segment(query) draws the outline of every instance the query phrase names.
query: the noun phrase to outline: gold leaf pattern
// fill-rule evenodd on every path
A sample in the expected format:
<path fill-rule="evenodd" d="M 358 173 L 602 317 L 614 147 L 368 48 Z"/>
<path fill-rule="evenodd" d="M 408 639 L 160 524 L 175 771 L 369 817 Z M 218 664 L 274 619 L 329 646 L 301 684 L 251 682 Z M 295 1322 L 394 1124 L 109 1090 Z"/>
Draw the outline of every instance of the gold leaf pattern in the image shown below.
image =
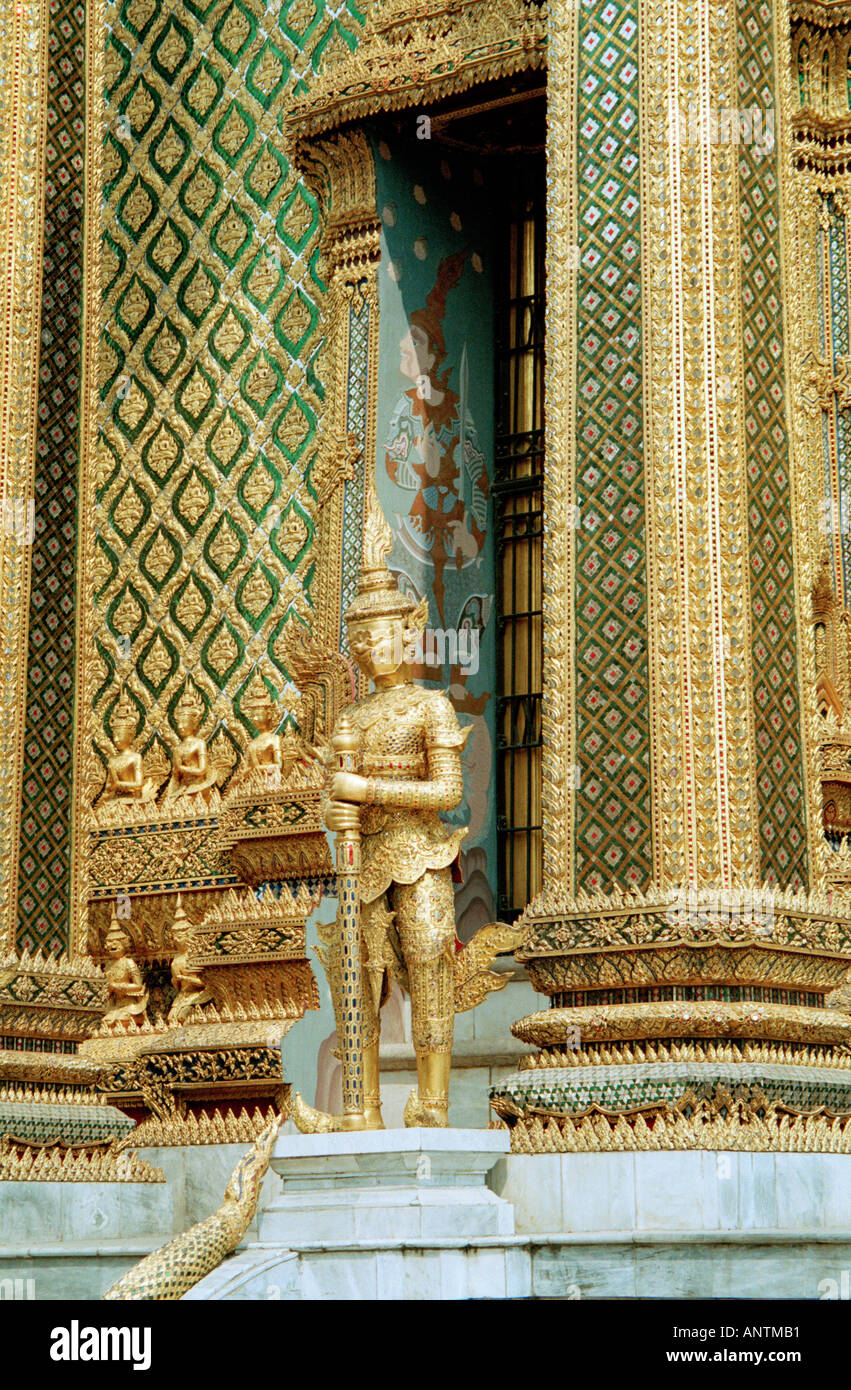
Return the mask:
<path fill-rule="evenodd" d="M 303 441 L 307 432 L 307 423 L 301 412 L 293 406 L 283 419 L 279 428 L 280 437 L 291 453 L 295 453 Z"/>
<path fill-rule="evenodd" d="M 126 395 L 120 402 L 118 408 L 118 415 L 127 428 L 134 431 L 143 419 L 147 409 L 147 402 L 143 393 L 134 378 L 131 382 Z"/>
<path fill-rule="evenodd" d="M 242 220 L 238 215 L 233 207 L 231 207 L 218 227 L 216 235 L 218 244 L 231 259 L 236 255 L 246 238 L 246 228 Z"/>
<path fill-rule="evenodd" d="M 244 331 L 233 310 L 229 307 L 225 316 L 214 335 L 213 342 L 217 350 L 224 358 L 228 359 L 237 351 L 245 336 Z"/>
<path fill-rule="evenodd" d="M 274 494 L 274 482 L 267 470 L 262 464 L 258 463 L 251 467 L 243 484 L 243 494 L 254 511 L 259 513 L 268 502 Z"/>
<path fill-rule="evenodd" d="M 274 262 L 268 255 L 264 255 L 257 262 L 249 278 L 248 285 L 249 290 L 261 303 L 267 301 L 278 283 L 279 273 Z"/>
<path fill-rule="evenodd" d="M 114 456 L 104 444 L 95 464 L 103 534 L 109 534 L 110 518 L 136 535 L 121 552 L 119 574 L 109 551 L 97 546 L 91 555 L 106 612 L 127 579 L 145 594 L 150 583 L 163 586 L 155 615 L 124 594 L 120 625 L 138 633 L 136 660 L 154 637 L 157 624 L 168 611 L 186 635 L 186 669 L 169 675 L 169 629 L 146 651 L 144 675 L 157 688 L 163 675 L 169 682 L 150 713 L 153 726 L 160 727 L 173 684 L 184 675 L 201 678 L 201 650 L 208 682 L 213 673 L 206 644 L 222 615 L 185 557 L 179 572 L 169 577 L 175 557 L 166 526 L 206 557 L 238 584 L 248 572 L 229 628 L 219 628 L 212 660 L 235 689 L 245 674 L 230 670 L 251 634 L 253 618 L 267 609 L 278 584 L 288 603 L 303 594 L 301 581 L 288 575 L 280 557 L 303 550 L 310 527 L 290 516 L 269 574 L 253 568 L 255 551 L 240 564 L 247 531 L 273 502 L 280 484 L 271 460 L 279 458 L 270 420 L 247 451 L 246 425 L 270 407 L 285 384 L 268 308 L 277 294 L 282 305 L 300 279 L 298 264 L 288 285 L 291 250 L 282 269 L 274 225 L 283 202 L 299 184 L 284 162 L 278 104 L 264 112 L 251 96 L 245 80 L 251 66 L 252 89 L 270 94 L 279 88 L 289 64 L 275 53 L 278 17 L 254 8 L 258 28 L 242 6 L 223 0 L 206 19 L 160 0 L 121 0 L 110 20 L 115 39 L 99 61 L 109 68 L 106 129 L 112 136 L 99 157 L 116 179 L 107 196 L 104 224 L 115 244 L 104 240 L 101 274 L 106 293 L 102 318 L 119 349 L 130 350 L 123 387 L 109 397 L 114 417 L 133 439 L 121 438 Z M 318 219 L 300 192 L 288 210 L 286 237 L 300 244 Z M 149 526 L 137 525 L 148 502 L 121 492 L 131 477 L 147 486 L 151 476 L 160 494 Z M 287 311 L 286 333 L 294 343 L 304 338 L 312 313 L 296 298 Z M 316 19 L 316 7 L 309 3 L 287 9 L 286 23 L 300 33 Z M 297 448 L 309 426 L 295 407 L 285 425 L 284 438 Z M 122 140 L 115 112 L 125 112 L 135 128 L 152 127 L 142 141 Z M 213 51 L 209 36 L 218 24 L 217 35 L 232 52 L 245 49 L 236 63 Z M 260 240 L 256 201 L 276 199 Z M 215 498 L 222 485 L 218 469 L 230 472 L 226 497 Z M 304 50 L 306 61 L 322 36 L 321 25 Z M 116 364 L 108 351 L 99 364 L 111 371 Z M 221 518 L 225 504 L 233 511 L 232 526 Z M 162 101 L 161 116 L 154 126 L 149 117 Z M 297 258 L 305 269 L 313 245 Z"/>
<path fill-rule="evenodd" d="M 142 621 L 143 615 L 140 605 L 128 589 L 124 594 L 115 612 L 113 619 L 113 627 L 116 632 L 123 635 L 132 633 L 137 629 Z"/>
<path fill-rule="evenodd" d="M 108 44 L 105 54 L 104 67 L 105 84 L 108 89 L 113 89 L 122 71 L 122 63 L 120 53 L 113 44 Z"/>
<path fill-rule="evenodd" d="M 216 187 L 213 180 L 204 169 L 199 167 L 185 187 L 184 192 L 184 201 L 186 205 L 195 216 L 200 219 L 216 195 Z"/>
<path fill-rule="evenodd" d="M 152 254 L 155 261 L 166 274 L 170 272 L 182 249 L 181 243 L 176 233 L 170 225 L 166 224 Z"/>
<path fill-rule="evenodd" d="M 101 272 L 101 282 L 104 287 L 112 282 L 119 271 L 120 267 L 119 259 L 111 243 L 107 241 L 103 246 Z"/>
<path fill-rule="evenodd" d="M 196 526 L 208 508 L 210 499 L 198 469 L 193 466 L 187 485 L 181 495 L 179 504 L 181 513 L 186 517 L 192 526 Z"/>
<path fill-rule="evenodd" d="M 169 173 L 175 168 L 184 152 L 184 145 L 173 126 L 169 126 L 165 134 L 157 146 L 156 155 L 157 162 Z"/>
<path fill-rule="evenodd" d="M 98 445 L 96 456 L 95 488 L 98 492 L 103 489 L 115 466 L 115 460 L 105 441 L 101 439 Z"/>
<path fill-rule="evenodd" d="M 196 418 L 201 414 L 209 402 L 212 392 L 209 384 L 196 363 L 188 378 L 182 394 L 183 403 Z"/>
<path fill-rule="evenodd" d="M 135 187 L 123 206 L 123 218 L 136 234 L 154 209 L 151 200 L 143 185 L 139 183 Z"/>
<path fill-rule="evenodd" d="M 235 157 L 237 153 L 242 147 L 249 133 L 249 128 L 236 107 L 232 106 L 227 118 L 218 135 L 218 140 L 221 145 L 231 157 Z"/>
<path fill-rule="evenodd" d="M 174 561 L 174 551 L 164 532 L 159 530 L 147 553 L 146 562 L 146 567 L 158 582 L 162 583 Z"/>
<path fill-rule="evenodd" d="M 284 520 L 278 532 L 277 541 L 279 549 L 284 553 L 292 564 L 305 545 L 308 535 L 308 528 L 299 513 L 293 510 Z"/>
<path fill-rule="evenodd" d="M 310 311 L 301 296 L 295 294 L 283 318 L 281 326 L 284 332 L 291 342 L 298 343 L 310 327 L 311 319 Z"/>
<path fill-rule="evenodd" d="M 210 436 L 210 444 L 217 457 L 221 460 L 224 465 L 228 466 L 238 451 L 242 442 L 242 435 L 231 416 L 225 415 Z"/>
<path fill-rule="evenodd" d="M 122 318 L 133 332 L 137 330 L 149 309 L 149 301 L 139 280 L 134 277 L 122 301 L 120 310 Z"/>
<path fill-rule="evenodd" d="M 268 146 L 265 146 L 251 173 L 251 184 L 266 199 L 281 177 L 281 168 Z"/>
<path fill-rule="evenodd" d="M 215 100 L 218 94 L 218 90 L 215 82 L 209 72 L 202 68 L 192 86 L 190 96 L 193 106 L 204 114 Z"/>
<path fill-rule="evenodd" d="M 210 554 L 220 569 L 224 572 L 228 570 L 240 553 L 240 542 L 229 521 L 225 518 L 225 522 L 220 528 L 209 547 Z"/>
<path fill-rule="evenodd" d="M 155 103 L 149 91 L 140 83 L 137 87 L 131 99 L 126 108 L 126 113 L 133 127 L 140 128 L 146 124 L 155 110 Z"/>
<path fill-rule="evenodd" d="M 108 141 L 104 150 L 103 167 L 103 175 L 105 183 L 111 183 L 121 174 L 122 163 L 120 150 L 112 141 Z"/>
<path fill-rule="evenodd" d="M 226 16 L 221 32 L 221 37 L 225 45 L 233 52 L 237 52 L 249 37 L 251 30 L 247 17 L 235 4 Z"/>
<path fill-rule="evenodd" d="M 107 555 L 99 544 L 94 550 L 93 571 L 94 587 L 96 593 L 100 591 L 109 578 L 111 569 Z"/>
<path fill-rule="evenodd" d="M 180 343 L 176 335 L 166 323 L 161 329 L 152 343 L 149 355 L 153 367 L 163 376 L 167 376 L 173 368 L 180 354 Z"/>
<path fill-rule="evenodd" d="M 294 242 L 299 243 L 304 236 L 313 220 L 314 213 L 304 196 L 297 196 L 293 201 L 286 216 L 285 223 L 287 233 Z"/>
<path fill-rule="evenodd" d="M 208 651 L 208 659 L 211 666 L 217 674 L 227 671 L 239 657 L 239 649 L 228 628 L 223 625 L 217 634 Z"/>
<path fill-rule="evenodd" d="M 150 441 L 147 457 L 151 466 L 160 476 L 165 477 L 171 470 L 179 457 L 179 443 L 161 422 Z"/>
<path fill-rule="evenodd" d="M 242 591 L 242 600 L 245 606 L 256 620 L 269 605 L 273 597 L 273 589 L 264 572 L 260 569 L 256 569 L 251 574 Z"/>
<path fill-rule="evenodd" d="M 172 75 L 186 53 L 187 45 L 177 29 L 171 28 L 166 37 L 160 45 L 157 54 L 159 63 Z"/>
<path fill-rule="evenodd" d="M 194 576 L 190 576 L 189 581 L 183 591 L 175 607 L 175 613 L 179 621 L 188 632 L 194 632 L 205 616 L 206 610 L 206 602 Z"/>
<path fill-rule="evenodd" d="M 170 671 L 172 663 L 168 650 L 158 632 L 142 663 L 142 670 L 152 685 L 156 687 L 161 684 Z"/>
<path fill-rule="evenodd" d="M 131 482 L 121 492 L 113 510 L 113 518 L 122 533 L 129 534 L 133 532 L 141 522 L 144 517 L 145 511 L 143 500 L 136 485 Z"/>
<path fill-rule="evenodd" d="M 213 285 L 206 275 L 199 271 L 191 280 L 184 294 L 184 300 L 191 312 L 198 318 L 202 317 L 211 303 L 215 295 L 215 291 Z"/>
<path fill-rule="evenodd" d="M 100 354 L 100 379 L 102 386 L 111 379 L 118 367 L 118 361 L 115 349 L 109 341 L 105 340 L 101 343 Z"/>
<path fill-rule="evenodd" d="M 261 406 L 265 406 L 276 385 L 276 378 L 270 366 L 264 357 L 260 357 L 253 366 L 246 380 L 246 388 L 251 397 L 258 402 Z"/>
<path fill-rule="evenodd" d="M 271 49 L 267 49 L 264 53 L 260 63 L 255 70 L 253 80 L 258 89 L 268 96 L 280 82 L 283 72 L 282 64 Z"/>
<path fill-rule="evenodd" d="M 132 0 L 127 7 L 127 18 L 136 30 L 140 30 L 144 28 L 156 10 L 156 0 Z"/>

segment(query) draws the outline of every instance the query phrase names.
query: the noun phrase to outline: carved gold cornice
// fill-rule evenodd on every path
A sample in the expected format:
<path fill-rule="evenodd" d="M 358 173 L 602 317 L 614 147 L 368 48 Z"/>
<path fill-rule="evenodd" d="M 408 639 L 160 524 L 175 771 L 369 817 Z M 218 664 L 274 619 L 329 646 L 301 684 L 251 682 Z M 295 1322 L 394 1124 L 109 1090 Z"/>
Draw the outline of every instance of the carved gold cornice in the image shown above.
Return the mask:
<path fill-rule="evenodd" d="M 284 118 L 295 142 L 379 113 L 432 104 L 483 82 L 510 76 L 544 64 L 546 47 L 546 8 L 537 0 L 443 0 L 418 6 L 413 17 L 410 6 L 391 1 L 374 5 L 357 51 L 329 65 Z"/>
<path fill-rule="evenodd" d="M 790 11 L 792 21 L 804 21 L 818 28 L 831 29 L 851 22 L 851 5 L 845 0 L 792 0 Z"/>
<path fill-rule="evenodd" d="M 44 956 L 38 952 L 32 955 L 25 951 L 17 955 L 10 953 L 0 957 L 0 1034 L 31 1036 L 77 1041 L 85 1038 L 100 1020 L 107 1002 L 107 985 L 100 967 L 90 957 Z"/>

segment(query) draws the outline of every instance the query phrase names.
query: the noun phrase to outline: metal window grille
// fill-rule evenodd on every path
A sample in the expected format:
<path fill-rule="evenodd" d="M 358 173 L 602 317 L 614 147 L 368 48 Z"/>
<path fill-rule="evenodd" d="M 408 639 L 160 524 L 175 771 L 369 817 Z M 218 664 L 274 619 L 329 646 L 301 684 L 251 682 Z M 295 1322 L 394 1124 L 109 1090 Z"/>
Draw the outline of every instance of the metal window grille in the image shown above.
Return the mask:
<path fill-rule="evenodd" d="M 544 453 L 545 195 L 542 161 L 530 160 L 524 184 L 515 185 L 508 216 L 502 227 L 496 291 L 496 411 L 494 495 L 497 619 L 497 817 L 499 848 L 498 912 L 503 920 L 513 920 L 542 886 L 541 756 L 543 590 L 542 585 Z"/>

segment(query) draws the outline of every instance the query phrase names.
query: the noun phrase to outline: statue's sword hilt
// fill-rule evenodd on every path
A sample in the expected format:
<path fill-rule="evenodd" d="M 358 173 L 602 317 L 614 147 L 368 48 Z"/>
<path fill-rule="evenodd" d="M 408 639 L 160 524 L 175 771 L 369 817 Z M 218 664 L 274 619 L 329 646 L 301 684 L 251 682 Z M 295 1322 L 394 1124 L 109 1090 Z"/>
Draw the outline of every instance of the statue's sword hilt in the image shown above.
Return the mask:
<path fill-rule="evenodd" d="M 364 1115 L 363 1038 L 363 987 L 361 959 L 360 900 L 361 837 L 359 828 L 337 831 L 336 840 L 336 856 L 341 968 L 341 1019 L 343 1036 L 339 1040 L 342 1069 L 342 1089 L 343 1109 L 345 1116 Z M 349 714 L 343 710 L 331 741 L 337 760 L 337 770 L 354 773 L 358 771 L 359 737 Z"/>

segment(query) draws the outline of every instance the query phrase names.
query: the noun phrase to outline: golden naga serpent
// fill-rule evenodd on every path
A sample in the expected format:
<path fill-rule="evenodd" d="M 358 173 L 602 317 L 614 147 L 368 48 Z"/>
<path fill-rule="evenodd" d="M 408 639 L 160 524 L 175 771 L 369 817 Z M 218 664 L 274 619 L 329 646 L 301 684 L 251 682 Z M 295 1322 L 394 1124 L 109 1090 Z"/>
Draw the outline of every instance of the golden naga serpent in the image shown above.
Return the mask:
<path fill-rule="evenodd" d="M 178 1300 L 233 1252 L 245 1234 L 256 1210 L 263 1179 L 268 1169 L 273 1146 L 283 1117 L 278 1115 L 258 1137 L 250 1150 L 241 1158 L 228 1183 L 222 1204 L 215 1212 L 142 1259 L 109 1288 L 104 1296 L 104 1300 Z"/>

